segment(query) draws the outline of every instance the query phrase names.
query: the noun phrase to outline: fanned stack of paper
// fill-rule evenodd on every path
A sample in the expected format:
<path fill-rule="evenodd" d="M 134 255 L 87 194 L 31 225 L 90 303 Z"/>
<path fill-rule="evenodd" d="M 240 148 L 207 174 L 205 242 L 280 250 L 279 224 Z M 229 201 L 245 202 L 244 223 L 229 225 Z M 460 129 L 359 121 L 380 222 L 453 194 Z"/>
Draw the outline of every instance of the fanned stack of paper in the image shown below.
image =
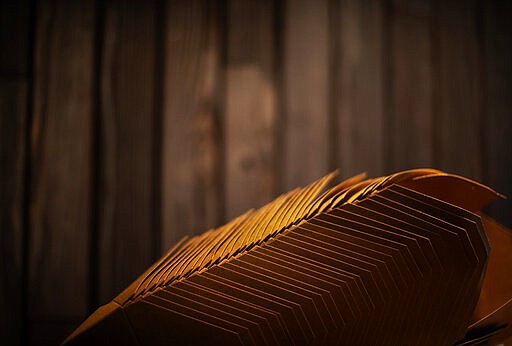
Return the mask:
<path fill-rule="evenodd" d="M 333 173 L 305 187 L 291 191 L 259 209 L 249 211 L 221 227 L 192 238 L 182 240 L 109 304 L 101 307 L 64 342 L 71 345 L 328 345 L 469 345 L 498 343 L 512 335 L 512 237 L 511 232 L 481 213 L 481 209 L 499 194 L 471 180 L 430 169 L 419 169 L 368 180 L 361 174 L 324 191 Z"/>

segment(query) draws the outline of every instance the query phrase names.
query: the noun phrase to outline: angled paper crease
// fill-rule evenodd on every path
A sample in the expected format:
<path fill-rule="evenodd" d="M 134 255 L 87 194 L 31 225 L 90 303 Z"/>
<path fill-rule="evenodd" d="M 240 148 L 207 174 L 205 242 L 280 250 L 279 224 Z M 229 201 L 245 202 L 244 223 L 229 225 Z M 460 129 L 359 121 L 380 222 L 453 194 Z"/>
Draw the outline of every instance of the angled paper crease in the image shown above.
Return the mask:
<path fill-rule="evenodd" d="M 499 343 L 512 335 L 512 274 L 512 233 L 481 212 L 485 205 L 500 195 L 487 187 L 462 177 L 431 169 L 417 169 L 368 180 L 363 173 L 327 189 L 334 172 L 305 187 L 292 190 L 259 209 L 250 210 L 221 227 L 191 238 L 184 238 L 110 303 L 98 309 L 63 343 L 71 345 L 115 344 L 152 345 L 240 344 L 247 345 L 474 345 L 484 343 Z"/>

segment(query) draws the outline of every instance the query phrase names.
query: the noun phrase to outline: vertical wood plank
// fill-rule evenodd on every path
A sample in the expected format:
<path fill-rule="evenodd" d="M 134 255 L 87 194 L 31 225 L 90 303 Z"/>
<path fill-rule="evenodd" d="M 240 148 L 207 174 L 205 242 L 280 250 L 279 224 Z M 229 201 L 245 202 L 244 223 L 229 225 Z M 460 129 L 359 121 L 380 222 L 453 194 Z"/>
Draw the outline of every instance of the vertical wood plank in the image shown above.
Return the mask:
<path fill-rule="evenodd" d="M 23 245 L 25 238 L 23 233 L 26 220 L 24 216 L 24 195 L 26 191 L 24 185 L 26 152 L 25 148 L 27 119 L 27 95 L 29 60 L 29 24 L 30 13 L 28 1 L 0 2 L 0 47 L 10 54 L 0 54 L 0 182 L 0 259 L 0 326 L 0 341 L 10 345 L 22 345 L 23 317 L 23 280 L 24 270 Z"/>
<path fill-rule="evenodd" d="M 289 0 L 285 2 L 284 39 L 283 77 L 284 117 L 283 165 L 282 170 L 283 178 L 281 190 L 286 190 L 306 184 L 323 175 L 329 167 L 329 96 L 328 19 L 328 1 Z"/>
<path fill-rule="evenodd" d="M 156 1 L 139 2 L 114 0 L 105 3 L 105 15 L 101 75 L 101 136 L 100 144 L 101 166 L 100 222 L 99 297 L 100 303 L 105 303 L 137 277 L 150 265 L 154 257 L 153 253 L 154 231 L 153 209 L 159 207 L 153 205 L 154 129 L 156 119 L 154 102 L 155 86 L 155 73 Z"/>
<path fill-rule="evenodd" d="M 197 234 L 220 223 L 222 216 L 222 202 L 221 169 L 223 165 L 221 151 L 221 130 L 219 86 L 220 80 L 220 44 L 219 1 L 189 1 L 181 0 L 168 2 L 166 12 L 163 108 L 162 190 L 162 251 L 166 250 L 184 235 Z"/>
<path fill-rule="evenodd" d="M 481 119 L 481 83 L 478 39 L 477 34 L 476 1 L 438 1 L 436 8 L 437 22 L 434 30 L 437 49 L 435 53 L 434 99 L 434 139 L 434 163 L 437 168 L 462 175 L 472 179 L 481 180 L 482 176 L 482 153 L 481 138 L 482 134 Z"/>
<path fill-rule="evenodd" d="M 484 82 L 486 86 L 485 114 L 484 118 L 486 131 L 484 135 L 486 151 L 486 183 L 509 198 L 506 202 L 496 203 L 491 210 L 492 216 L 509 227 L 512 227 L 512 190 L 512 182 L 510 178 L 512 174 L 512 73 L 510 61 L 512 61 L 512 23 L 510 19 L 512 12 L 512 2 L 496 0 L 494 1 L 486 1 L 482 12 L 484 29 L 485 64 L 484 69 L 486 78 Z"/>
<path fill-rule="evenodd" d="M 274 166 L 276 109 L 276 93 L 274 69 L 274 1 L 233 0 L 229 2 L 228 13 L 227 65 L 226 90 L 225 142 L 226 146 L 226 212 L 228 220 L 251 208 L 259 206 L 270 200 L 274 194 L 276 179 Z"/>
<path fill-rule="evenodd" d="M 424 0 L 406 1 L 402 0 L 394 0 L 390 8 L 389 24 L 390 36 L 389 60 L 390 66 L 386 94 L 388 107 L 386 112 L 387 124 L 385 129 L 387 142 L 386 171 L 390 173 L 396 171 L 420 167 L 430 167 L 432 163 L 433 138 L 432 99 L 431 33 L 430 1 Z"/>
<path fill-rule="evenodd" d="M 384 67 L 383 44 L 383 13 L 382 2 L 374 0 L 370 1 L 342 0 L 340 6 L 339 24 L 340 26 L 339 61 L 333 62 L 339 64 L 339 72 L 336 76 L 337 80 L 336 87 L 335 117 L 337 133 L 336 144 L 338 165 L 341 172 L 341 177 L 345 177 L 365 171 L 372 176 L 377 176 L 383 173 L 384 165 L 384 150 L 385 140 L 383 127 L 384 123 L 383 82 Z"/>
<path fill-rule="evenodd" d="M 0 181 L 0 195 L 2 196 L 0 204 L 0 260 L 0 322 L 3 326 L 0 332 L 0 338 L 11 345 L 21 345 L 21 339 L 23 308 L 22 298 L 23 286 L 23 243 L 24 239 L 23 228 L 23 198 L 24 188 L 23 184 L 24 170 L 24 165 L 26 113 L 26 81 L 4 81 L 0 75 Z"/>
<path fill-rule="evenodd" d="M 30 42 L 30 4 L 28 0 L 22 0 L 15 2 L 0 2 L 0 29 L 0 42 L 4 51 L 0 56 L 0 75 L 2 81 L 9 80 L 18 80 L 16 79 L 26 80 L 27 78 L 29 63 L 28 58 Z"/>
<path fill-rule="evenodd" d="M 35 48 L 33 125 L 31 131 L 31 153 L 32 178 L 30 215 L 31 219 L 29 250 L 29 309 L 32 328 L 31 342 L 39 345 L 60 343 L 72 327 L 83 319 L 87 311 L 88 263 L 91 174 L 91 132 L 94 29 L 94 3 L 89 1 L 39 1 L 37 5 Z"/>

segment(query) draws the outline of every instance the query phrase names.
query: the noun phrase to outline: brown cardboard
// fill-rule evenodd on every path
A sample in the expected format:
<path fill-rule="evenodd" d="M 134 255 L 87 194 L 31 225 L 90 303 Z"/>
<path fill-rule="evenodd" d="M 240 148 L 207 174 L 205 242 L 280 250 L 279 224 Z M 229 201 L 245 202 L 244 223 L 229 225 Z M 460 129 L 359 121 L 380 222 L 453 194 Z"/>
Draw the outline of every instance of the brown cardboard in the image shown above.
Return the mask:
<path fill-rule="evenodd" d="M 415 169 L 364 181 L 366 175 L 358 175 L 324 191 L 333 173 L 305 187 L 294 189 L 261 208 L 250 210 L 225 225 L 191 238 L 184 238 L 110 303 L 100 308 L 65 340 L 64 344 L 202 345 L 335 345 L 445 345 L 503 341 L 512 334 L 512 281 L 509 269 L 512 265 L 512 232 L 478 212 L 492 199 L 501 196 L 493 190 L 465 178 L 430 169 Z"/>

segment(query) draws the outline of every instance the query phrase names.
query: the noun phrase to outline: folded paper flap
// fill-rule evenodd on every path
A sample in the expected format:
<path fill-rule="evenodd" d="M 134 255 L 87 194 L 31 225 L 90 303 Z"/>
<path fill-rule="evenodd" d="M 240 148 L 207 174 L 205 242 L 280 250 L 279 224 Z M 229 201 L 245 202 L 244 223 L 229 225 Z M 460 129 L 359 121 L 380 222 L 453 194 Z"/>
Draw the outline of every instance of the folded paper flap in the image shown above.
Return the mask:
<path fill-rule="evenodd" d="M 480 328 L 476 328 L 467 333 L 464 338 L 456 342 L 454 346 L 464 346 L 487 345 L 494 345 L 502 341 L 504 341 L 501 337 L 502 334 L 508 326 L 506 325 L 493 324 L 489 324 Z"/>
<path fill-rule="evenodd" d="M 416 169 L 412 169 L 395 173 L 383 178 L 382 187 L 385 187 L 395 183 L 398 183 L 404 181 L 415 179 L 420 177 L 437 175 L 442 174 L 446 174 L 443 172 L 438 170 L 427 168 L 420 168 Z"/>
<path fill-rule="evenodd" d="M 132 345 L 134 346 L 139 344 L 128 320 L 121 306 L 113 301 L 100 307 L 79 326 L 63 343 L 63 345 L 112 345 L 116 344 L 129 346 Z"/>
<path fill-rule="evenodd" d="M 364 173 L 354 176 L 331 188 L 323 195 L 319 199 L 318 208 L 308 215 L 308 217 L 312 216 L 317 213 L 332 209 L 343 204 L 350 203 L 363 199 L 391 185 L 405 180 L 409 180 L 415 177 L 426 175 L 434 174 L 443 172 L 431 169 L 413 169 L 411 170 L 399 172 L 388 176 L 384 176 L 376 178 L 363 180 L 367 175 Z"/>
<path fill-rule="evenodd" d="M 468 334 L 472 334 L 475 331 L 488 329 L 493 332 L 486 340 L 487 344 L 492 345 L 501 343 L 505 341 L 511 341 L 512 333 L 512 298 L 504 303 L 484 318 L 469 326 L 468 329 Z"/>
<path fill-rule="evenodd" d="M 131 298 L 133 294 L 148 277 L 155 273 L 162 264 L 166 262 L 169 258 L 176 254 L 189 237 L 185 236 L 176 243 L 168 252 L 152 265 L 142 274 L 133 282 L 112 300 L 118 304 L 123 305 Z"/>
<path fill-rule="evenodd" d="M 479 300 L 473 316 L 472 326 L 480 325 L 479 321 L 485 320 L 489 316 L 497 311 L 512 299 L 512 231 L 508 229 L 482 213 L 480 213 L 486 234 L 489 240 L 491 248 L 487 269 L 485 273 Z M 512 314 L 505 317 L 509 318 L 501 323 L 508 323 L 512 322 Z"/>
<path fill-rule="evenodd" d="M 174 281 L 198 272 L 211 265 L 222 261 L 255 245 L 293 225 L 298 223 L 307 216 L 308 207 L 314 203 L 317 197 L 337 173 L 333 172 L 303 188 L 295 189 L 279 197 L 275 200 L 256 210 L 250 210 L 242 216 L 218 228 L 189 239 L 184 242 L 175 250 L 173 256 L 167 255 L 149 271 L 138 279 L 137 284 L 133 284 L 118 297 L 117 301 L 124 304 L 143 295 L 152 290 L 166 285 Z M 154 275 L 157 271 L 160 275 Z"/>
<path fill-rule="evenodd" d="M 64 343 L 67 343 L 77 335 L 91 328 L 102 321 L 104 319 L 111 314 L 116 310 L 121 307 L 115 302 L 111 302 L 107 304 L 100 307 L 80 325 L 66 340 Z"/>
<path fill-rule="evenodd" d="M 486 186 L 472 180 L 456 175 L 445 173 L 437 173 L 437 174 L 418 176 L 411 179 L 402 181 L 399 184 L 425 194 L 435 197 L 444 201 L 458 206 L 473 212 L 478 212 L 490 202 L 499 197 L 504 198 L 504 196 Z"/>

